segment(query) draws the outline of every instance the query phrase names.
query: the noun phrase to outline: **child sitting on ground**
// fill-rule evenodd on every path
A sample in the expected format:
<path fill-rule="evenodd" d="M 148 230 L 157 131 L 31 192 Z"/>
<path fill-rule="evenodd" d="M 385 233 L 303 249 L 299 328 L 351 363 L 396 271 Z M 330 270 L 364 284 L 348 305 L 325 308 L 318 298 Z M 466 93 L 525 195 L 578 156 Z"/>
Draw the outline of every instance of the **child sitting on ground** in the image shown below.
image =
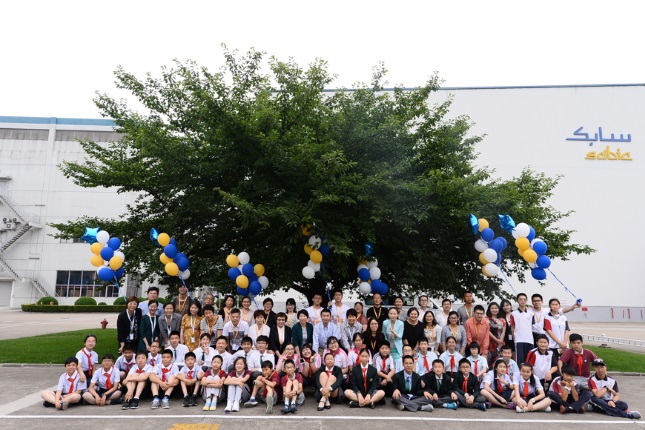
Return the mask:
<path fill-rule="evenodd" d="M 119 371 L 114 366 L 114 356 L 111 354 L 105 354 L 102 358 L 101 367 L 94 373 L 88 390 L 82 395 L 83 399 L 86 403 L 101 406 L 108 404 L 118 404 L 122 402 L 121 393 L 119 389 L 120 375 Z"/>
<path fill-rule="evenodd" d="M 70 404 L 75 404 L 81 401 L 81 393 L 87 388 L 85 376 L 81 374 L 83 373 L 78 371 L 78 359 L 75 357 L 69 357 L 64 361 L 66 372 L 61 375 L 59 379 L 57 390 L 54 392 L 46 390 L 41 393 L 41 396 L 44 401 L 43 406 L 48 407 L 55 407 L 61 410 L 66 410 Z"/>

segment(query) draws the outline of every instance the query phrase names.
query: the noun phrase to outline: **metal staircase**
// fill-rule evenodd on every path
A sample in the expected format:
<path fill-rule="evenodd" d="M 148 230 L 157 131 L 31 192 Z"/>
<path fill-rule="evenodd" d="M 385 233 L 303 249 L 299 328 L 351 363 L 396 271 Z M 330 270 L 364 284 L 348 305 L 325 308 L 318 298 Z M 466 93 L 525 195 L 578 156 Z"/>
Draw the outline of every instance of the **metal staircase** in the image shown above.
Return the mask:
<path fill-rule="evenodd" d="M 7 249 L 14 243 L 17 241 L 30 230 L 33 226 L 31 222 L 22 225 L 18 232 L 7 241 L 0 246 L 0 252 L 4 252 Z"/>

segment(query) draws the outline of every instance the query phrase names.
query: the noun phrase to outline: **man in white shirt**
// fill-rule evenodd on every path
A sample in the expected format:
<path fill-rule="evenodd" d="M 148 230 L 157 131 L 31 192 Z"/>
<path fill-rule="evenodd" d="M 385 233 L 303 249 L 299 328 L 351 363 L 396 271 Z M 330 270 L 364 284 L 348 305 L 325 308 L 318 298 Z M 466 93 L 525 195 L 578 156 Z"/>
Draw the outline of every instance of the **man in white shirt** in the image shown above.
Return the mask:
<path fill-rule="evenodd" d="M 231 353 L 234 354 L 241 348 L 242 340 L 249 333 L 249 327 L 247 323 L 241 319 L 241 311 L 237 308 L 233 308 L 230 313 L 230 320 L 224 326 L 221 334 L 229 339 L 229 348 Z"/>
<path fill-rule="evenodd" d="M 324 348 L 327 344 L 327 339 L 331 336 L 338 338 L 340 337 L 338 328 L 335 324 L 331 322 L 331 312 L 327 309 L 322 309 L 321 316 L 322 321 L 314 326 L 313 337 L 313 349 L 314 353 L 318 353 L 320 349 Z"/>
<path fill-rule="evenodd" d="M 323 299 L 321 294 L 315 293 L 312 299 L 312 306 L 305 308 L 309 316 L 309 322 L 314 326 L 322 321 L 321 317 L 321 313 L 323 309 L 321 305 Z"/>
<path fill-rule="evenodd" d="M 442 302 L 442 310 L 438 312 L 435 317 L 438 325 L 442 328 L 448 324 L 448 316 L 451 311 L 452 303 L 450 299 L 444 298 Z M 424 321 L 422 318 L 420 321 Z"/>
<path fill-rule="evenodd" d="M 362 333 L 362 325 L 358 323 L 357 318 L 357 313 L 355 309 L 349 309 L 346 313 L 346 321 L 341 327 L 341 339 L 342 347 L 348 352 L 353 346 L 353 338 L 356 333 Z"/>
<path fill-rule="evenodd" d="M 350 307 L 342 303 L 343 295 L 342 290 L 335 290 L 333 294 L 334 302 L 330 306 L 330 311 L 332 315 L 332 321 L 336 326 L 341 327 L 345 322 L 346 318 L 346 314 Z"/>
<path fill-rule="evenodd" d="M 148 315 L 149 312 L 148 305 L 151 300 L 157 300 L 159 293 L 159 288 L 154 286 L 148 289 L 146 293 L 148 300 L 139 303 L 138 308 L 142 310 L 142 315 Z M 159 306 L 156 312 L 157 317 L 161 317 L 163 314 L 163 307 Z"/>

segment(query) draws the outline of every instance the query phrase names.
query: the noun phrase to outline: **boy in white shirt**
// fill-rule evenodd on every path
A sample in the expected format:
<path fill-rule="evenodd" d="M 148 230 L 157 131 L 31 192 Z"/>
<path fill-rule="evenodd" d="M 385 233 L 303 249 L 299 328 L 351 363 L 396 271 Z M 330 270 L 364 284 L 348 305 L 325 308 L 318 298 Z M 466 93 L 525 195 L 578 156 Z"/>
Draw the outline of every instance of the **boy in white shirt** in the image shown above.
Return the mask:
<path fill-rule="evenodd" d="M 229 351 L 233 354 L 241 349 L 242 339 L 248 335 L 249 327 L 245 321 L 241 321 L 241 314 L 239 309 L 235 308 L 230 311 L 230 320 L 223 326 L 222 335 L 228 338 L 229 344 Z"/>
<path fill-rule="evenodd" d="M 44 401 L 42 406 L 49 407 L 56 407 L 57 409 L 66 410 L 70 404 L 74 404 L 80 402 L 81 398 L 81 394 L 87 387 L 85 376 L 78 371 L 78 359 L 75 357 L 68 357 L 65 362 L 66 372 L 60 376 L 56 392 L 46 390 L 41 392 L 41 396 Z"/>
<path fill-rule="evenodd" d="M 193 351 L 195 355 L 197 361 L 196 362 L 203 372 L 207 371 L 210 367 L 213 358 L 216 354 L 215 350 L 210 346 L 211 342 L 211 336 L 207 333 L 202 333 L 200 336 L 200 347 Z"/>
<path fill-rule="evenodd" d="M 383 341 L 379 348 L 379 352 L 373 355 L 373 364 L 377 371 L 377 374 L 379 378 L 379 388 L 384 391 L 386 396 L 391 396 L 393 390 L 392 387 L 392 379 L 395 373 L 395 368 L 393 359 L 390 353 L 390 345 L 388 341 Z"/>
<path fill-rule="evenodd" d="M 147 354 L 145 351 L 141 351 L 136 354 L 136 366 L 131 368 L 126 378 L 122 381 L 122 385 L 127 387 L 127 391 L 122 408 L 123 410 L 132 409 L 138 409 L 140 396 L 146 386 L 148 380 L 151 373 L 154 372 L 154 368 L 147 364 Z"/>
<path fill-rule="evenodd" d="M 177 377 L 179 370 L 177 365 L 173 363 L 173 350 L 167 349 L 162 352 L 162 361 L 161 366 L 154 367 L 154 372 L 150 374 L 151 388 L 153 399 L 151 406 L 152 409 L 157 409 L 161 405 L 162 408 L 167 409 L 171 406 L 169 400 L 175 386 L 179 384 Z M 164 391 L 164 395 L 160 402 L 159 395 L 160 389 Z"/>
<path fill-rule="evenodd" d="M 125 344 L 122 351 L 122 355 L 117 358 L 115 365 L 120 374 L 120 381 L 123 381 L 127 376 L 132 367 L 136 366 L 135 353 L 134 355 L 135 350 L 133 345 L 129 344 Z"/>
<path fill-rule="evenodd" d="M 180 369 L 184 366 L 184 360 L 185 354 L 190 351 L 187 346 L 180 343 L 180 331 L 172 331 L 169 336 L 169 340 L 170 344 L 168 350 L 170 350 L 173 356 L 172 362 Z M 163 354 L 162 359 L 163 361 Z"/>
<path fill-rule="evenodd" d="M 350 307 L 342 303 L 343 295 L 342 290 L 334 290 L 333 296 L 334 302 L 330 306 L 330 311 L 332 315 L 332 320 L 337 327 L 341 327 L 345 323 L 346 319 L 346 314 Z"/>
<path fill-rule="evenodd" d="M 232 356 L 228 351 L 228 338 L 224 336 L 219 336 L 216 341 L 215 346 L 215 355 L 219 355 L 222 359 L 221 369 L 228 373 L 232 368 L 233 364 L 233 360 Z M 226 390 L 223 391 L 226 392 Z"/>
<path fill-rule="evenodd" d="M 101 406 L 108 404 L 122 404 L 121 393 L 119 389 L 120 375 L 119 371 L 114 366 L 114 356 L 111 354 L 105 354 L 102 358 L 101 368 L 94 372 L 88 391 L 82 394 L 83 399 L 86 403 Z"/>
<path fill-rule="evenodd" d="M 180 382 L 182 392 L 184 396 L 183 403 L 183 407 L 193 406 L 197 406 L 197 394 L 199 391 L 200 385 L 200 381 L 203 377 L 203 373 L 200 367 L 196 363 L 196 355 L 192 352 L 187 352 L 184 359 L 185 365 L 180 371 L 177 376 L 177 378 Z M 208 340 L 210 344 L 210 339 L 208 339 Z"/>
<path fill-rule="evenodd" d="M 429 350 L 429 343 L 427 338 L 423 337 L 418 339 L 419 351 L 416 357 L 416 372 L 421 376 L 432 371 L 432 362 L 439 358 L 434 352 Z"/>
<path fill-rule="evenodd" d="M 264 362 L 270 362 L 275 368 L 275 355 L 267 350 L 269 342 L 269 338 L 263 335 L 258 337 L 256 340 L 256 347 L 261 368 Z"/>
<path fill-rule="evenodd" d="M 162 357 L 160 352 L 161 344 L 159 340 L 153 340 L 150 346 L 150 352 L 148 355 L 147 363 L 152 367 L 160 365 L 162 361 Z"/>
<path fill-rule="evenodd" d="M 239 357 L 245 358 L 246 366 L 247 370 L 251 372 L 251 381 L 253 381 L 257 376 L 261 374 L 261 369 L 259 355 L 258 351 L 252 349 L 253 343 L 252 339 L 246 335 L 241 342 L 241 347 L 233 356 L 233 361 Z M 249 382 L 251 384 L 253 383 Z"/>

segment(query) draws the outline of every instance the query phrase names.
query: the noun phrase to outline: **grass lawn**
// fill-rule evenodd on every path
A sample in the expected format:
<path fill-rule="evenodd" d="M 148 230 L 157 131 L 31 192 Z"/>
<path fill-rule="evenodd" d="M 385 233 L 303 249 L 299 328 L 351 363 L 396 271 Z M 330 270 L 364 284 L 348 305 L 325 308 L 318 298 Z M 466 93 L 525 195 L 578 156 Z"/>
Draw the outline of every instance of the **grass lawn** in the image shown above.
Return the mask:
<path fill-rule="evenodd" d="M 118 358 L 117 334 L 115 329 L 99 329 L 97 330 L 82 330 L 14 339 L 3 341 L 0 363 L 58 363 L 62 366 L 66 358 L 75 355 L 84 346 L 83 341 L 86 335 L 91 333 L 97 336 L 97 344 L 95 350 L 98 354 L 100 359 L 103 354 L 110 353 Z"/>
<path fill-rule="evenodd" d="M 615 371 L 634 372 L 645 373 L 645 354 L 641 354 L 623 351 L 613 348 L 604 348 L 593 346 L 589 346 L 585 345 L 584 347 L 594 352 L 598 357 L 603 359 L 607 364 L 608 373 Z"/>

